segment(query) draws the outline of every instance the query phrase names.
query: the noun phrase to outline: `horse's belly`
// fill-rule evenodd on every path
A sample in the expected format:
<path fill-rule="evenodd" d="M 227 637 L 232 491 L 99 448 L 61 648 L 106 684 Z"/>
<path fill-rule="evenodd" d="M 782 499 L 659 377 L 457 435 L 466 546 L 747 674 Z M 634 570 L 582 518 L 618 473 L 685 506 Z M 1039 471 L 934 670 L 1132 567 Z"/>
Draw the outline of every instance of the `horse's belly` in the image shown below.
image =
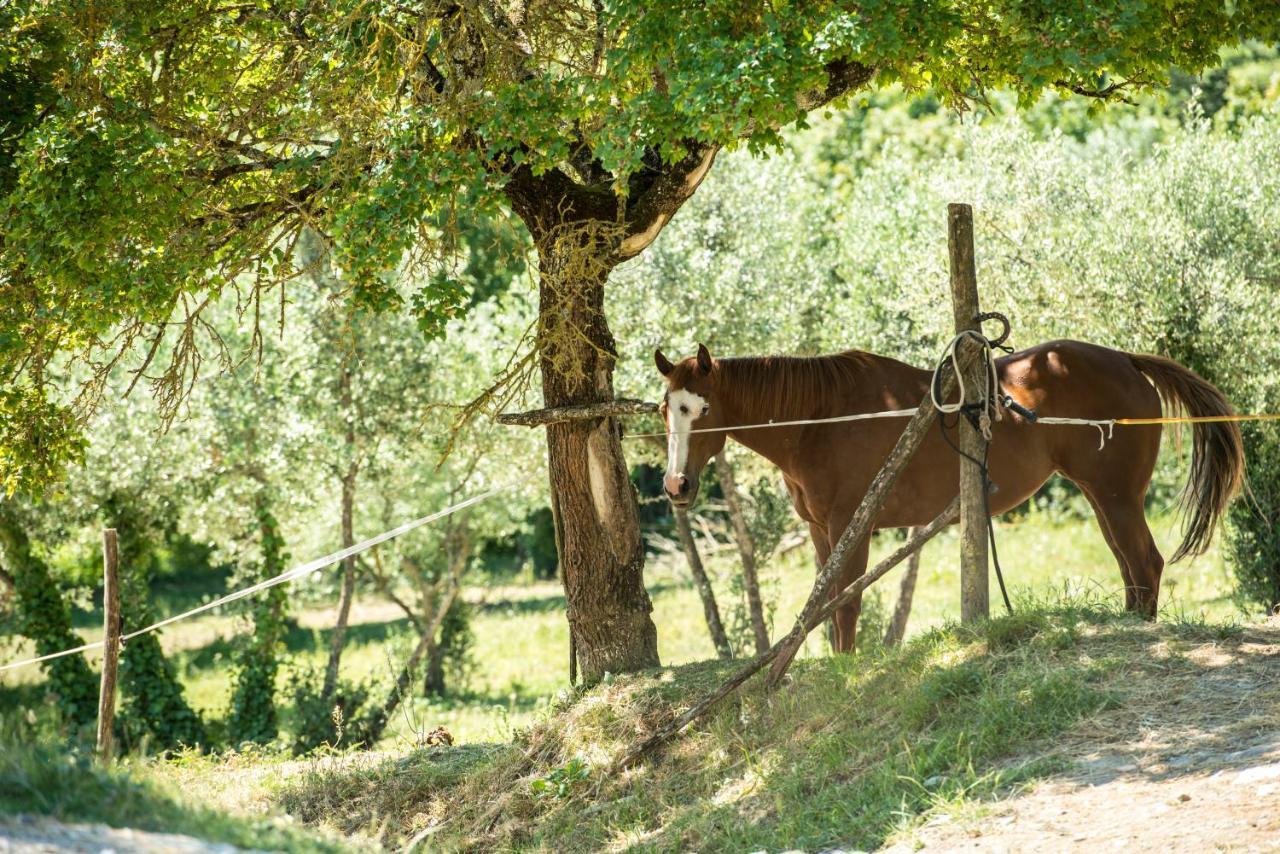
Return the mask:
<path fill-rule="evenodd" d="M 926 444 L 908 467 L 887 501 L 877 521 L 878 528 L 911 527 L 928 524 L 941 513 L 958 492 L 960 465 L 965 464 L 951 447 L 936 448 Z M 1041 447 L 1029 442 L 1003 442 L 1005 454 L 997 454 L 998 441 L 993 445 L 989 463 L 993 490 L 990 496 L 990 508 L 993 515 L 1008 511 L 1033 496 L 1054 471 L 1053 464 Z"/>

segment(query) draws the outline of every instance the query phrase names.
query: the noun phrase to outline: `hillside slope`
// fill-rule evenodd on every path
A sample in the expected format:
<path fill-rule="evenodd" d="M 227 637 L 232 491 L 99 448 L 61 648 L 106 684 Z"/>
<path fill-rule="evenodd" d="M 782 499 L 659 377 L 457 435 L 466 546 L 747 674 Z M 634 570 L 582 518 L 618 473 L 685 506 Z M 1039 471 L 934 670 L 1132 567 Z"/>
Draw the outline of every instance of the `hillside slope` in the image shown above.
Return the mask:
<path fill-rule="evenodd" d="M 902 649 L 870 655 L 801 661 L 789 685 L 769 696 L 754 682 L 697 727 L 636 768 L 619 774 L 605 771 L 625 747 L 677 713 L 734 669 L 732 664 L 705 663 L 612 682 L 572 698 L 509 745 L 427 749 L 396 757 L 364 755 L 311 764 L 275 791 L 276 803 L 301 819 L 396 847 L 413 841 L 433 848 L 593 850 L 627 848 L 729 850 L 906 847 L 1020 847 L 1060 826 L 1083 843 L 1127 838 L 1090 833 L 1122 813 L 1138 828 L 1134 790 L 1121 802 L 1098 797 L 1095 814 L 1046 819 L 1029 806 L 1036 797 L 1047 811 L 1066 786 L 1085 791 L 1102 773 L 1128 785 L 1158 778 L 1193 800 L 1202 779 L 1242 749 L 1268 769 L 1269 742 L 1280 720 L 1280 622 L 1238 627 L 1179 621 L 1147 624 L 1090 603 L 1028 609 L 974 628 L 952 626 L 918 637 Z M 1000 827 L 1030 834 L 1024 839 L 981 836 Z M 1269 790 L 1253 787 L 1253 799 L 1267 799 Z"/>

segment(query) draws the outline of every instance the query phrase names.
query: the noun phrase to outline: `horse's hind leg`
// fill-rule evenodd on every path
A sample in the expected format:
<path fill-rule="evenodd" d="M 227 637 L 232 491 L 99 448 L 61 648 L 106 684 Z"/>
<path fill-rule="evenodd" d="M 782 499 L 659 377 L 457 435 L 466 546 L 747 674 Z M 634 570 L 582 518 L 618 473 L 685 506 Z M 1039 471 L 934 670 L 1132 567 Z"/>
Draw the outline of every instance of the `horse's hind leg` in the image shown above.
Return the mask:
<path fill-rule="evenodd" d="M 1160 428 L 1134 427 L 1119 431 L 1100 449 L 1090 444 L 1076 444 L 1065 454 L 1060 471 L 1079 485 L 1092 504 L 1105 537 L 1120 567 L 1126 590 L 1126 608 L 1150 619 L 1155 617 L 1164 561 L 1157 548 L 1146 521 L 1143 504 L 1159 450 Z"/>
<path fill-rule="evenodd" d="M 1137 606 L 1134 581 L 1127 561 L 1117 543 L 1117 539 L 1111 530 L 1106 511 L 1087 487 L 1077 483 L 1095 513 L 1095 518 L 1107 544 L 1116 560 L 1120 570 L 1124 584 L 1125 602 L 1126 610 L 1135 611 Z"/>
<path fill-rule="evenodd" d="M 1099 495 L 1085 488 L 1086 494 L 1094 508 L 1106 539 L 1120 565 L 1126 588 L 1126 609 L 1140 613 L 1148 619 L 1154 619 L 1157 611 L 1159 590 L 1164 564 L 1164 560 L 1155 543 L 1145 517 L 1142 495 L 1133 496 Z"/>

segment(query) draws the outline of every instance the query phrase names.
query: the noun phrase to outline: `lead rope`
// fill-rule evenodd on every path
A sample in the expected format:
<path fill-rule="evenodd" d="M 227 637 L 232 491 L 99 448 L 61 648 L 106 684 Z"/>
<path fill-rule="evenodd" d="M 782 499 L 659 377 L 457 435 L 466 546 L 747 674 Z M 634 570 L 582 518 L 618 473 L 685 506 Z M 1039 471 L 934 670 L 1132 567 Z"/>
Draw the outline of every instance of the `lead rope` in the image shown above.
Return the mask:
<path fill-rule="evenodd" d="M 1003 345 L 1010 331 L 1010 324 L 1005 316 L 995 311 L 979 315 L 975 320 L 979 325 L 986 320 L 1000 320 L 1004 329 L 995 340 L 989 339 L 980 331 L 966 330 L 954 337 L 939 360 L 930 384 L 931 401 L 939 412 L 938 425 L 943 439 L 957 454 L 976 466 L 981 474 L 984 511 L 992 561 L 1003 601 L 1009 615 L 1013 611 L 999 558 L 994 525 L 990 507 L 991 482 L 988 463 L 990 450 L 992 420 L 1002 420 L 1001 406 L 1006 396 L 999 393 L 999 382 L 994 350 L 1000 348 L 1008 352 L 1012 349 Z M 960 341 L 968 336 L 982 347 L 986 371 L 986 382 L 977 402 L 965 404 L 966 391 L 962 375 L 956 368 L 956 349 Z M 947 433 L 946 415 L 964 415 L 984 437 L 984 452 L 981 460 L 961 450 Z M 948 363 L 952 366 L 959 391 L 958 401 L 954 404 L 944 404 L 939 399 L 940 376 Z"/>

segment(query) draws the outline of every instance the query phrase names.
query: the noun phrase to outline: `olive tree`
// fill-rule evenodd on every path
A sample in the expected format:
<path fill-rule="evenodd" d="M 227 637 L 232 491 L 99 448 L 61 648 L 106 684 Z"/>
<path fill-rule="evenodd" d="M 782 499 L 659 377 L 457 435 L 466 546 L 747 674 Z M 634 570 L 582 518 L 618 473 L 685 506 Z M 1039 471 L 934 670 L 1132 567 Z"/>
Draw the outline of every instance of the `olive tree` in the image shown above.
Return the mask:
<path fill-rule="evenodd" d="M 1161 78 L 1173 63 L 1196 69 L 1214 60 L 1216 47 L 1247 35 L 1274 38 L 1279 20 L 1273 0 L 1224 4 L 1215 0 L 1096 0 L 1066 5 L 1047 0 L 739 3 L 661 3 L 621 0 L 453 3 L 163 0 L 142 5 L 118 0 L 71 7 L 53 0 L 25 0 L 6 13 L 10 36 L 0 71 L 36 94 L 11 110 L 20 114 L 0 214 L 0 370 L 5 390 L 3 478 L 10 490 L 50 476 L 77 441 L 74 418 L 101 397 L 103 384 L 70 382 L 54 367 L 69 357 L 106 363 L 130 353 L 145 363 L 167 337 L 177 342 L 166 365 L 152 366 L 154 392 L 175 407 L 199 365 L 203 310 L 220 294 L 237 288 L 263 321 L 274 316 L 272 290 L 295 278 L 292 247 L 305 227 L 330 241 L 355 306 L 388 309 L 401 300 L 387 273 L 453 256 L 450 210 L 523 222 L 537 257 L 539 310 L 533 351 L 498 380 L 519 383 L 536 367 L 548 408 L 611 399 L 617 349 L 603 313 L 606 284 L 615 265 L 644 251 L 697 188 L 723 148 L 769 148 L 782 128 L 863 88 L 893 81 L 936 88 L 950 103 L 963 104 L 992 86 L 1013 88 L 1026 101 L 1047 87 L 1105 99 Z M 615 424 L 604 418 L 553 424 L 546 429 L 552 500 L 572 634 L 585 678 L 657 664 L 657 639 L 643 582 L 637 510 Z M 437 331 L 465 305 L 465 292 L 447 277 L 427 276 L 409 299 L 425 329 Z"/>
<path fill-rule="evenodd" d="M 864 296 L 833 307 L 832 323 L 838 327 L 858 313 L 885 319 L 868 340 L 873 348 L 924 364 L 950 333 L 950 319 L 935 307 L 946 282 L 946 243 L 938 212 L 949 198 L 973 200 L 979 281 L 984 308 L 1003 311 L 1013 319 L 1013 344 L 1020 347 L 1055 338 L 1076 338 L 1126 350 L 1160 353 L 1186 364 L 1223 389 L 1239 412 L 1275 412 L 1280 405 L 1280 384 L 1272 367 L 1280 363 L 1280 350 L 1271 321 L 1280 311 L 1280 269 L 1275 250 L 1280 240 L 1280 120 L 1273 107 L 1218 127 L 1191 114 L 1183 125 L 1162 132 L 1154 143 L 1147 132 L 1128 133 L 1104 126 L 1083 137 L 1041 136 L 1012 120 L 994 120 L 958 130 L 948 153 L 921 158 L 904 149 L 890 152 L 848 185 L 841 214 L 833 227 L 846 236 L 836 244 L 835 271 L 851 293 Z M 1274 520 L 1280 516 L 1280 444 L 1274 424 L 1243 424 L 1251 490 L 1232 507 L 1226 548 L 1246 599 L 1268 606 L 1280 600 L 1280 536 Z M 1164 456 L 1156 480 L 1166 498 L 1186 477 L 1181 458 Z M 896 284 L 891 296 L 879 298 L 886 275 Z"/>

